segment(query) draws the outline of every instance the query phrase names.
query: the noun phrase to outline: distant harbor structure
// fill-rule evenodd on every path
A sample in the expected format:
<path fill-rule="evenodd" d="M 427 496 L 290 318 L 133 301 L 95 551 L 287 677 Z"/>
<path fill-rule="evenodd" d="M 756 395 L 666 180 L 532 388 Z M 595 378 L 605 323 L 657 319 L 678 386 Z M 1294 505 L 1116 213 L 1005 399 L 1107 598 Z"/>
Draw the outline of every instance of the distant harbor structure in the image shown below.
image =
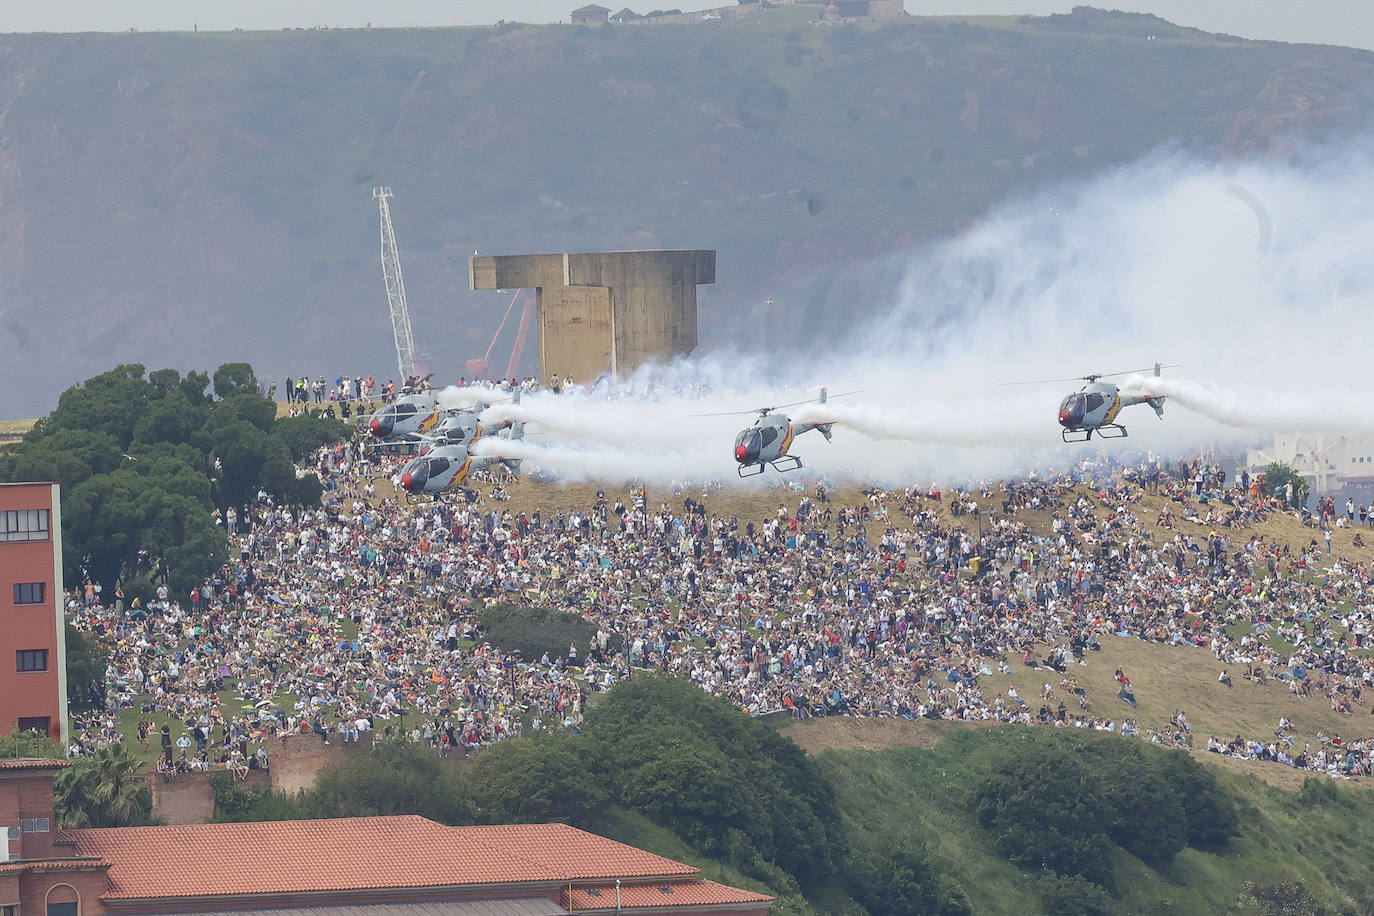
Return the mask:
<path fill-rule="evenodd" d="M 1250 449 L 1245 459 L 1252 472 L 1261 471 L 1272 462 L 1290 466 L 1300 476 L 1308 480 L 1312 495 L 1374 496 L 1374 438 L 1366 436 L 1334 436 L 1317 433 L 1293 433 L 1274 436 L 1270 447 Z"/>
<path fill-rule="evenodd" d="M 697 285 L 715 283 L 715 250 L 650 250 L 637 251 L 485 256 L 470 258 L 470 287 L 474 290 L 535 289 L 541 381 L 556 375 L 587 384 L 607 373 L 621 376 L 650 361 L 660 361 L 690 353 L 697 345 Z"/>

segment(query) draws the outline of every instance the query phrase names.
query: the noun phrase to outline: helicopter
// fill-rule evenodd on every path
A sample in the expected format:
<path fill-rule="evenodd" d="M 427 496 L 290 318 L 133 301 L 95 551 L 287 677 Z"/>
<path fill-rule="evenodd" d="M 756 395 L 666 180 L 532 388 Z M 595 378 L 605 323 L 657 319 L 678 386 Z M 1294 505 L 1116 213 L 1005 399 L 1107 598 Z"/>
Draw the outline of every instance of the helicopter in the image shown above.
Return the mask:
<path fill-rule="evenodd" d="M 786 408 L 809 403 L 827 404 L 827 390 L 822 386 L 818 399 L 745 411 L 713 415 L 735 415 L 739 413 L 757 412 L 758 416 L 752 425 L 738 434 L 735 440 L 734 456 L 738 465 L 737 474 L 741 477 L 755 476 L 764 472 L 766 465 L 779 472 L 795 470 L 803 466 L 801 458 L 788 452 L 796 435 L 818 429 L 826 440 L 830 442 L 833 421 L 800 423 L 794 424 L 788 416 L 775 412 Z M 857 392 L 846 392 L 843 396 Z"/>
<path fill-rule="evenodd" d="M 1142 393 L 1122 393 L 1114 383 L 1099 381 L 1104 378 L 1140 373 L 1148 370 L 1142 369 L 1104 374 L 1091 374 L 1081 377 L 1086 383 L 1081 390 L 1065 397 L 1060 406 L 1058 421 L 1061 427 L 1061 438 L 1066 442 L 1087 442 L 1095 431 L 1100 438 L 1123 438 L 1127 436 L 1126 428 L 1115 421 L 1121 408 L 1142 403 L 1150 404 L 1159 418 L 1163 420 L 1164 395 L 1153 396 Z M 1153 377 L 1159 377 L 1163 368 L 1173 368 L 1154 363 Z"/>
<path fill-rule="evenodd" d="M 451 410 L 446 412 L 431 430 L 420 437 L 419 455 L 425 455 L 434 448 L 449 445 L 461 446 L 465 448 L 484 436 L 511 428 L 513 423 L 509 420 L 493 424 L 483 423 L 476 411 L 458 410 Z M 517 388 L 510 400 L 515 404 L 520 404 L 520 392 Z"/>
<path fill-rule="evenodd" d="M 439 445 L 412 459 L 403 469 L 401 477 L 401 487 L 410 497 L 425 494 L 434 495 L 460 487 L 471 471 L 484 469 L 498 463 L 504 464 L 513 472 L 518 472 L 521 459 L 511 459 L 498 456 L 473 456 L 464 445 Z M 515 440 L 523 439 L 525 425 L 517 421 L 503 437 Z"/>
<path fill-rule="evenodd" d="M 368 432 L 374 439 L 392 443 L 403 443 L 414 442 L 434 428 L 446 412 L 436 399 L 427 394 L 408 394 L 397 398 L 394 402 L 385 405 L 373 413 L 368 422 Z"/>

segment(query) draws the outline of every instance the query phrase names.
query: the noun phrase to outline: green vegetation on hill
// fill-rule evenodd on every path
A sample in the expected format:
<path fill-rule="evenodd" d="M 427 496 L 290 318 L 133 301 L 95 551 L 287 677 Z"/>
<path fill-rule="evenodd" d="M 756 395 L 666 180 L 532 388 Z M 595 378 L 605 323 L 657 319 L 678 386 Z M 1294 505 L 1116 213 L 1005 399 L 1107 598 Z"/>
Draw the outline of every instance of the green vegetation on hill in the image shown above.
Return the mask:
<path fill-rule="evenodd" d="M 671 676 L 644 675 L 614 689 L 591 708 L 582 733 L 508 739 L 465 761 L 442 762 L 430 748 L 385 744 L 324 771 L 315 789 L 293 799 L 217 785 L 218 811 L 226 819 L 417 813 L 452 823 L 565 821 L 697 866 L 708 877 L 775 894 L 779 914 L 1154 913 L 1367 913 L 1374 901 L 1374 795 L 1315 778 L 1294 793 L 1200 763 L 1186 753 L 1096 732 L 1016 727 L 955 730 L 931 749 L 828 751 L 809 759 L 767 725 Z"/>
<path fill-rule="evenodd" d="M 999 200 L 1137 158 L 1161 146 L 1235 155 L 1364 126 L 1373 55 L 1348 49 L 1236 41 L 1138 16 L 1081 9 L 1067 16 L 968 20 L 914 17 L 883 23 L 811 26 L 816 8 L 782 7 L 748 20 L 656 27 L 507 26 L 502 28 L 199 34 L 7 35 L 0 40 L 0 239 L 10 239 L 0 285 L 5 332 L 17 344 L 0 377 L 15 414 L 32 415 L 94 360 L 147 361 L 153 353 L 223 358 L 226 344 L 276 375 L 386 369 L 391 344 L 378 265 L 373 185 L 390 185 L 418 339 L 440 371 L 482 351 L 499 317 L 490 293 L 468 293 L 466 256 L 475 249 L 491 253 L 647 247 L 709 247 L 721 251 L 717 291 L 703 290 L 703 341 L 721 340 L 739 306 L 815 270 L 909 247 L 967 225 Z M 781 318 L 752 313 L 771 336 L 792 334 Z M 845 308 L 832 328 L 856 318 Z"/>
<path fill-rule="evenodd" d="M 581 658 L 585 659 L 596 636 L 597 626 L 580 614 L 504 603 L 484 607 L 478 612 L 477 619 L 483 631 L 482 639 L 506 651 L 519 651 L 527 661 L 539 660 L 545 651 L 552 658 L 566 657 L 570 645 L 576 645 Z M 615 640 L 617 647 L 621 641 L 618 635 Z"/>
<path fill-rule="evenodd" d="M 215 573 L 228 558 L 226 533 L 214 516 L 234 506 L 240 512 L 262 492 L 287 505 L 314 505 L 320 502 L 322 487 L 315 474 L 298 475 L 292 462 L 323 444 L 343 437 L 346 428 L 336 420 L 308 417 L 276 418 L 276 405 L 258 394 L 252 368 L 243 362 L 222 365 L 211 378 L 204 373 L 164 369 L 146 373 L 142 365 L 122 365 L 63 392 L 55 409 L 37 422 L 20 443 L 0 454 L 0 481 L 56 481 L 61 485 L 65 581 L 78 586 L 86 576 L 102 584 L 111 603 L 116 582 L 126 583 L 126 599 L 143 598 L 152 582 L 165 581 L 178 598 Z"/>

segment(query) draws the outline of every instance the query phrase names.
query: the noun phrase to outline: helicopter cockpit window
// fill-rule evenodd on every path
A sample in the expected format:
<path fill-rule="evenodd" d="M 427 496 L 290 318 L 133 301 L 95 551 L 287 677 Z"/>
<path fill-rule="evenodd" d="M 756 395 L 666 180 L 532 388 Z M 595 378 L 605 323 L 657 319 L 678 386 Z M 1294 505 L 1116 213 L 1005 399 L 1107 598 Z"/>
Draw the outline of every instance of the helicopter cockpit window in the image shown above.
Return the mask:
<path fill-rule="evenodd" d="M 449 468 L 450 462 L 448 458 L 442 457 L 438 457 L 429 459 L 428 470 L 429 476 L 434 477 L 444 473 Z"/>
<path fill-rule="evenodd" d="M 773 427 L 765 427 L 761 429 L 762 439 L 762 444 L 765 446 L 771 445 L 778 437 L 778 430 Z"/>
<path fill-rule="evenodd" d="M 407 402 L 401 402 L 394 405 L 394 410 L 397 415 L 402 416 L 408 416 L 417 412 L 417 405 Z"/>
<path fill-rule="evenodd" d="M 1088 412 L 1093 412 L 1099 409 L 1102 405 L 1104 401 L 1104 395 L 1094 392 L 1086 395 L 1086 408 Z"/>

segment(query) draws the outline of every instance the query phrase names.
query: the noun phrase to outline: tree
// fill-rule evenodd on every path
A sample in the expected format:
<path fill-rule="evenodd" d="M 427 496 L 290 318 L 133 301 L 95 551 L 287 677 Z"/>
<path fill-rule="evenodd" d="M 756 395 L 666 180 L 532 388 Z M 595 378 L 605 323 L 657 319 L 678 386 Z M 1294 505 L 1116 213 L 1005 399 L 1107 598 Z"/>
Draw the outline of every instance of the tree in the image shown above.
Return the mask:
<path fill-rule="evenodd" d="M 370 755 L 353 755 L 342 763 L 326 767 L 317 778 L 315 788 L 296 800 L 306 817 L 368 816 L 402 814 L 420 814 L 447 823 L 472 823 L 472 806 L 462 786 L 452 779 L 443 762 L 430 750 L 410 743 L 378 743 Z"/>
<path fill-rule="evenodd" d="M 645 674 L 618 686 L 587 713 L 583 733 L 599 755 L 615 801 L 664 818 L 707 850 L 739 850 L 740 837 L 764 862 L 771 862 L 804 883 L 820 881 L 830 874 L 845 852 L 839 817 L 827 781 L 797 745 L 720 698 L 710 696 L 686 681 L 669 675 Z M 734 860 L 744 868 L 750 853 Z"/>
<path fill-rule="evenodd" d="M 1309 490 L 1309 481 L 1288 464 L 1274 462 L 1267 465 L 1264 475 L 1263 491 L 1267 496 L 1284 497 L 1286 484 L 1292 483 L 1293 497 L 1292 508 L 1305 504 Z"/>
<path fill-rule="evenodd" d="M 95 640 L 90 635 L 76 629 L 69 622 L 65 624 L 67 696 L 69 707 L 74 710 L 86 710 L 94 705 L 89 686 L 92 682 L 103 683 L 106 663 L 105 655 Z"/>
<path fill-rule="evenodd" d="M 228 557 L 226 533 L 214 523 L 213 510 L 248 504 L 261 488 L 281 502 L 297 505 L 318 505 L 323 489 L 314 474 L 298 475 L 292 460 L 309 453 L 292 450 L 323 445 L 347 431 L 342 424 L 318 423 L 289 443 L 277 430 L 274 403 L 258 395 L 251 365 L 229 362 L 214 372 L 216 400 L 206 393 L 211 381 L 206 373 L 161 369 L 146 374 L 143 365 L 124 364 L 63 392 L 54 411 L 39 421 L 21 444 L 0 457 L 0 481 L 56 480 L 62 485 L 63 547 L 67 581 L 80 582 L 87 574 L 103 584 L 109 594 L 121 578 L 164 580 L 174 592 L 183 593 L 216 571 Z"/>
<path fill-rule="evenodd" d="M 90 755 L 76 760 L 72 766 L 60 771 L 54 781 L 55 801 L 59 822 L 65 828 L 100 827 L 116 827 L 147 824 L 151 817 L 151 794 L 137 759 L 125 744 L 120 743 L 103 746 Z"/>
<path fill-rule="evenodd" d="M 898 839 L 892 846 L 873 855 L 852 857 L 847 864 L 848 888 L 851 895 L 871 913 L 896 916 L 969 916 L 973 912 L 961 887 L 931 863 L 924 845 L 909 839 Z"/>
<path fill-rule="evenodd" d="M 213 389 L 217 398 L 224 399 L 243 394 L 257 395 L 257 382 L 251 365 L 247 363 L 227 363 L 222 365 L 213 373 Z"/>
<path fill-rule="evenodd" d="M 974 791 L 974 808 L 979 821 L 991 833 L 996 851 L 1013 863 L 1031 871 L 1049 870 L 1061 875 L 1080 876 L 1103 886 L 1110 882 L 1111 868 L 1108 837 L 1109 813 L 1095 773 L 1075 756 L 1062 755 L 1049 748 L 1037 748 L 1024 752 L 987 776 Z"/>
<path fill-rule="evenodd" d="M 479 818 L 486 823 L 532 823 L 558 821 L 588 827 L 609 802 L 609 794 L 598 767 L 576 735 L 557 734 L 533 738 L 515 738 L 502 741 L 484 750 L 471 764 L 471 789 Z"/>

